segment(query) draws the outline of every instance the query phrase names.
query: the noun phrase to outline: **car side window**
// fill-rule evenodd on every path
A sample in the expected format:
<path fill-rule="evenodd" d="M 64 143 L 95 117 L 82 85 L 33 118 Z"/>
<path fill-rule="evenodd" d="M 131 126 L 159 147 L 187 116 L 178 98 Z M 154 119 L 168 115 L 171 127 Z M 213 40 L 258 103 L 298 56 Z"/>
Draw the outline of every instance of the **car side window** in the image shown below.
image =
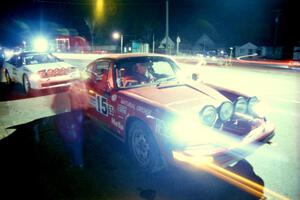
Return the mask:
<path fill-rule="evenodd" d="M 96 62 L 93 68 L 93 71 L 98 74 L 102 74 L 104 71 L 104 70 L 108 69 L 109 63 L 107 62 Z"/>
<path fill-rule="evenodd" d="M 104 90 L 108 87 L 108 85 L 112 86 L 114 84 L 109 83 L 108 76 L 109 78 L 109 68 L 111 63 L 108 61 L 96 61 L 88 65 L 86 71 L 88 76 L 88 80 L 92 82 L 98 86 L 100 89 L 101 87 L 103 91 Z"/>
<path fill-rule="evenodd" d="M 101 62 L 96 62 L 92 68 L 92 73 L 97 80 L 107 80 L 109 66 L 109 62 L 105 61 L 99 61 Z"/>
<path fill-rule="evenodd" d="M 14 56 L 7 62 L 15 66 L 16 67 L 21 67 L 22 66 L 24 62 L 22 61 L 24 61 L 22 57 L 20 56 Z"/>
<path fill-rule="evenodd" d="M 24 64 L 24 60 L 22 56 L 21 58 L 20 55 L 17 59 L 16 63 L 16 67 L 20 67 Z"/>
<path fill-rule="evenodd" d="M 13 65 L 16 65 L 17 57 L 18 56 L 14 56 L 7 62 Z"/>

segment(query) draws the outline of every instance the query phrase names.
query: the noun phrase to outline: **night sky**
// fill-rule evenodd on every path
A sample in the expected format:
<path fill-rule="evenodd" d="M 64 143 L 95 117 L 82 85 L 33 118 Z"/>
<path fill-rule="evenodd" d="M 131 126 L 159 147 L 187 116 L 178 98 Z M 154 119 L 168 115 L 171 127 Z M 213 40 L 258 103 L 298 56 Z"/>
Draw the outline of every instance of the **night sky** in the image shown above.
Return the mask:
<path fill-rule="evenodd" d="M 193 44 L 204 32 L 219 44 L 225 46 L 240 45 L 249 41 L 259 45 L 269 45 L 294 46 L 300 39 L 298 10 L 294 1 L 282 0 L 169 0 L 170 24 L 170 36 L 174 39 L 180 35 L 183 44 Z M 83 36 L 90 40 L 89 30 L 85 24 L 84 19 L 93 17 L 94 1 L 90 0 L 27 0 L 11 1 L 6 1 L 5 5 L 1 0 L 0 25 L 0 44 L 10 46 L 18 44 L 27 37 L 35 35 L 40 32 L 51 37 L 58 33 L 53 30 L 69 29 L 72 34 L 77 34 Z M 96 30 L 96 44 L 108 44 L 112 42 L 110 34 L 114 31 L 120 31 L 130 39 L 138 39 L 149 43 L 152 39 L 153 34 L 158 41 L 162 39 L 165 33 L 165 0 L 106 0 L 104 17 L 98 23 Z M 279 15 L 277 27 L 277 41 L 274 40 L 276 29 L 275 17 Z"/>

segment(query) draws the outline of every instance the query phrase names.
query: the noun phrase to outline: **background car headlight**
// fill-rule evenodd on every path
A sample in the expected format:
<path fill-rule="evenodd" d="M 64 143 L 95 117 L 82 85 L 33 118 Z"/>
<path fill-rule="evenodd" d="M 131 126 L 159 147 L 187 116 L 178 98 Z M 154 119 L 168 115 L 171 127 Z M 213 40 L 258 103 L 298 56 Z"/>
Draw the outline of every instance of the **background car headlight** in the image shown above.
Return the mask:
<path fill-rule="evenodd" d="M 247 101 L 244 97 L 239 97 L 235 103 L 235 107 L 234 112 L 241 113 L 246 113 L 247 111 L 248 102 Z"/>
<path fill-rule="evenodd" d="M 234 107 L 232 103 L 228 101 L 224 102 L 223 102 L 220 107 L 219 110 L 219 117 L 222 121 L 226 121 L 230 119 L 232 117 L 234 109 Z"/>
<path fill-rule="evenodd" d="M 217 118 L 217 111 L 215 107 L 211 105 L 207 105 L 209 106 L 205 106 L 200 113 L 200 117 L 203 124 L 210 126 L 212 126 L 215 122 Z"/>

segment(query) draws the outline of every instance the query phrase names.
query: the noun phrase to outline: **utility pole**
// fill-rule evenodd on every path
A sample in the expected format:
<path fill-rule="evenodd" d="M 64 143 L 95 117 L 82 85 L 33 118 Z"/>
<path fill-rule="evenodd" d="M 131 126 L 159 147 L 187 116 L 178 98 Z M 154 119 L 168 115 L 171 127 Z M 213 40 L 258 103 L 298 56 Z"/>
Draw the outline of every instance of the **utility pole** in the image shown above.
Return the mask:
<path fill-rule="evenodd" d="M 276 12 L 275 22 L 275 26 L 274 41 L 274 45 L 276 48 L 278 35 L 278 30 L 279 16 L 279 12 Z"/>
<path fill-rule="evenodd" d="M 121 50 L 120 51 L 122 55 L 123 51 L 123 34 L 121 34 L 120 42 L 121 44 L 120 43 Z"/>
<path fill-rule="evenodd" d="M 279 23 L 279 19 L 281 14 L 281 10 L 273 10 L 273 13 L 275 13 L 275 21 L 274 19 L 275 23 L 274 33 L 273 44 L 273 55 L 275 55 L 277 44 L 278 46 L 278 37 Z"/>
<path fill-rule="evenodd" d="M 152 53 L 155 53 L 155 37 L 153 33 L 152 44 Z"/>
<path fill-rule="evenodd" d="M 179 36 L 177 36 L 176 43 L 176 55 L 180 54 L 179 53 L 179 45 L 181 41 L 181 40 Z"/>
<path fill-rule="evenodd" d="M 169 5 L 168 0 L 166 0 L 166 34 L 165 36 L 166 40 L 166 44 L 165 53 L 168 54 L 169 52 L 169 40 L 168 42 L 169 34 Z"/>

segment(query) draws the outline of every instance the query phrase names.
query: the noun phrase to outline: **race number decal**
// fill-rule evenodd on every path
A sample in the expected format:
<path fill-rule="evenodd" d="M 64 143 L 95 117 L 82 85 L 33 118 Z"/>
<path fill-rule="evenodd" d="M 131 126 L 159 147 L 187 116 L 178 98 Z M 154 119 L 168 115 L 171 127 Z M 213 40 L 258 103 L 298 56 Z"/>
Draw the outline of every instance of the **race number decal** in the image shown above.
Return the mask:
<path fill-rule="evenodd" d="M 102 114 L 106 116 L 108 116 L 108 109 L 107 98 L 106 98 L 102 96 L 97 95 L 96 98 L 96 110 Z"/>

